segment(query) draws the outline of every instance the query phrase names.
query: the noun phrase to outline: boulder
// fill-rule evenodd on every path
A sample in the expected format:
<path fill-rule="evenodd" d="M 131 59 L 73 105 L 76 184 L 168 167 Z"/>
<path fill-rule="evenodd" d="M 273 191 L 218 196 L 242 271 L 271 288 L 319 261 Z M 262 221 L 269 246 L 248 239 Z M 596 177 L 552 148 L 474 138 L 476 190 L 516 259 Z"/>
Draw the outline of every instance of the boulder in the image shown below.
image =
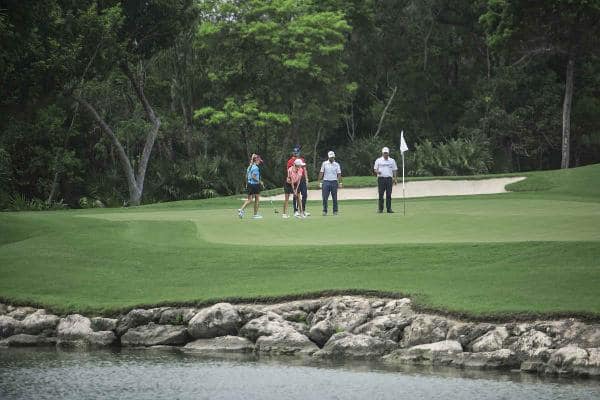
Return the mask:
<path fill-rule="evenodd" d="M 256 341 L 256 352 L 259 353 L 274 355 L 311 355 L 320 349 L 304 335 L 292 329 L 282 329 L 271 335 L 258 337 Z"/>
<path fill-rule="evenodd" d="M 398 344 L 391 340 L 382 339 L 362 334 L 355 335 L 348 332 L 341 332 L 335 334 L 330 338 L 322 349 L 313 354 L 317 357 L 331 357 L 335 358 L 339 357 L 350 358 L 373 358 L 380 357 L 385 354 L 396 349 Z"/>
<path fill-rule="evenodd" d="M 509 336 L 508 332 L 506 328 L 502 326 L 500 326 L 488 332 L 482 336 L 471 343 L 468 347 L 472 352 L 491 352 L 502 349 L 504 342 Z"/>
<path fill-rule="evenodd" d="M 118 336 L 123 335 L 128 329 L 133 328 L 139 326 L 145 325 L 151 322 L 158 322 L 161 315 L 168 307 L 159 307 L 161 308 L 143 309 L 134 309 L 118 319 L 117 326 L 115 330 Z"/>
<path fill-rule="evenodd" d="M 129 329 L 121 338 L 121 344 L 124 346 L 146 346 L 169 345 L 182 345 L 188 342 L 188 333 L 186 328 L 182 326 L 168 325 L 161 325 L 151 322 L 149 324 Z"/>
<path fill-rule="evenodd" d="M 311 334 L 318 339 L 317 343 L 325 341 L 335 332 L 345 331 L 349 332 L 368 321 L 371 315 L 371 307 L 368 300 L 360 297 L 352 296 L 344 296 L 342 297 L 335 297 L 331 299 L 316 312 L 310 320 L 311 325 Z M 319 325 L 322 329 L 318 332 L 312 328 L 324 320 L 329 322 Z M 333 330 L 329 329 L 333 326 Z"/>
<path fill-rule="evenodd" d="M 55 330 L 60 320 L 58 316 L 46 313 L 45 309 L 40 309 L 28 315 L 23 319 L 22 324 L 22 332 L 28 334 L 32 335 L 36 335 L 42 333 L 54 333 Z"/>
<path fill-rule="evenodd" d="M 552 339 L 546 334 L 536 330 L 532 329 L 517 338 L 517 339 L 509 348 L 514 351 L 521 360 L 537 360 L 542 359 L 543 361 L 547 361 L 549 355 L 547 351 L 543 351 L 552 346 Z"/>
<path fill-rule="evenodd" d="M 194 308 L 170 308 L 163 311 L 160 316 L 159 321 L 160 324 L 181 325 L 187 325 L 196 314 L 198 310 Z"/>
<path fill-rule="evenodd" d="M 387 340 L 391 340 L 398 342 L 402 337 L 404 329 L 411 324 L 413 318 L 404 316 L 401 314 L 393 314 L 391 315 L 384 315 L 377 317 L 366 323 L 354 329 L 352 333 L 359 334 L 363 334 Z"/>
<path fill-rule="evenodd" d="M 576 372 L 576 370 L 586 366 L 588 361 L 589 355 L 587 351 L 575 345 L 569 345 L 559 349 L 552 354 L 548 361 L 546 372 L 564 374 L 570 374 Z"/>
<path fill-rule="evenodd" d="M 91 327 L 93 331 L 113 331 L 116 329 L 118 321 L 117 319 L 109 318 L 97 317 L 93 317 L 95 318 L 91 318 Z"/>
<path fill-rule="evenodd" d="M 309 328 L 307 324 L 302 322 L 292 322 L 288 320 L 288 321 L 293 328 L 295 330 L 303 335 L 308 336 L 309 334 Z"/>
<path fill-rule="evenodd" d="M 466 323 L 458 322 L 452 324 L 449 329 L 447 335 L 446 340 L 455 340 L 461 343 L 462 346 L 465 347 L 470 343 L 495 328 L 495 325 L 488 323 Z"/>
<path fill-rule="evenodd" d="M 9 316 L 14 318 L 14 319 L 22 321 L 26 316 L 35 312 L 36 310 L 35 308 L 26 306 L 27 307 L 17 307 L 12 311 L 7 314 Z"/>
<path fill-rule="evenodd" d="M 22 327 L 22 322 L 10 316 L 6 315 L 0 315 L 0 338 L 12 336 L 14 334 L 20 331 Z"/>
<path fill-rule="evenodd" d="M 453 355 L 452 365 L 465 368 L 492 369 L 511 369 L 520 367 L 520 363 L 517 356 L 512 350 L 506 349 L 502 349 L 488 352 L 468 353 L 466 352 Z"/>
<path fill-rule="evenodd" d="M 386 363 L 399 364 L 443 365 L 448 365 L 453 363 L 452 356 L 456 353 L 461 353 L 463 350 L 462 346 L 458 341 L 450 340 L 445 340 L 439 342 L 419 345 L 406 349 L 399 349 L 383 357 Z"/>
<path fill-rule="evenodd" d="M 403 317 L 411 317 L 415 314 L 411 307 L 412 303 L 410 299 L 406 298 L 401 299 L 395 299 L 387 301 L 383 307 L 373 307 L 373 316 L 376 317 L 383 315 L 399 314 Z"/>
<path fill-rule="evenodd" d="M 311 327 L 308 333 L 308 337 L 320 347 L 324 346 L 331 336 L 333 336 L 336 332 L 335 328 L 330 320 L 326 319 L 321 321 L 317 323 Z"/>
<path fill-rule="evenodd" d="M 0 303 L 0 316 L 3 315 L 7 314 L 9 312 L 8 309 L 8 305 L 4 304 L 5 303 Z"/>
<path fill-rule="evenodd" d="M 272 312 L 267 312 L 266 314 L 250 321 L 243 326 L 240 330 L 240 335 L 254 342 L 261 336 L 271 336 L 283 330 L 295 330 L 291 322 L 285 320 L 279 315 Z"/>
<path fill-rule="evenodd" d="M 228 303 L 219 303 L 201 310 L 190 320 L 188 329 L 191 336 L 195 338 L 213 338 L 219 336 L 236 335 L 242 320 L 238 313 L 237 309 Z"/>
<path fill-rule="evenodd" d="M 306 315 L 311 312 L 315 312 L 325 304 L 329 299 L 318 298 L 320 299 L 300 300 L 287 302 L 273 305 L 269 305 L 264 307 L 264 312 L 273 312 L 280 315 L 286 319 L 288 319 L 286 315 L 290 316 L 295 314 L 299 311 L 304 313 Z M 297 320 L 293 322 L 305 322 L 303 321 L 297 321 Z"/>
<path fill-rule="evenodd" d="M 259 305 L 253 305 L 244 304 L 240 305 L 235 306 L 241 319 L 240 325 L 244 325 L 251 320 L 258 318 L 265 315 L 266 311 L 264 311 L 265 306 Z"/>
<path fill-rule="evenodd" d="M 411 324 L 404 329 L 402 342 L 401 343 L 402 347 L 410 347 L 421 344 L 438 342 L 446 339 L 449 326 L 448 320 L 444 318 L 430 315 L 417 315 L 414 319 Z"/>
<path fill-rule="evenodd" d="M 590 325 L 585 324 L 574 319 L 566 319 L 555 321 L 543 321 L 534 325 L 535 329 L 544 333 L 551 337 L 553 342 L 553 347 L 559 348 L 571 345 L 577 345 L 582 348 L 587 347 L 600 347 L 600 325 L 596 324 Z"/>
<path fill-rule="evenodd" d="M 222 336 L 210 339 L 198 339 L 187 344 L 182 348 L 185 350 L 204 355 L 219 355 L 225 353 L 253 353 L 255 346 L 251 341 L 245 338 L 236 336 Z"/>
<path fill-rule="evenodd" d="M 116 342 L 116 337 L 113 331 L 102 331 L 94 332 L 91 326 L 91 319 L 77 314 L 73 314 L 61 319 L 57 328 L 57 345 L 64 347 L 97 347 L 110 346 Z"/>
<path fill-rule="evenodd" d="M 293 310 L 295 311 L 290 311 L 281 313 L 281 316 L 286 320 L 297 323 L 306 323 L 307 321 L 308 313 L 302 310 Z"/>
<path fill-rule="evenodd" d="M 47 346 L 55 346 L 57 342 L 56 337 L 49 337 L 37 335 L 23 334 L 18 334 L 9 337 L 0 341 L 0 346 L 13 347 L 24 347 Z"/>
<path fill-rule="evenodd" d="M 587 348 L 588 357 L 585 374 L 592 376 L 600 376 L 600 348 Z"/>

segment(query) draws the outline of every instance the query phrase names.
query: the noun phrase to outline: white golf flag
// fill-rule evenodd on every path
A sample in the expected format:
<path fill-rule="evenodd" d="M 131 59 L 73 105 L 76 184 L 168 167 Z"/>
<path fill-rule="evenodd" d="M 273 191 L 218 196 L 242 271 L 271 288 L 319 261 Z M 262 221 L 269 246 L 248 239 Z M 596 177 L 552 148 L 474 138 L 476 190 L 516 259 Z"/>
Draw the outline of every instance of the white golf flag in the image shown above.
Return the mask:
<path fill-rule="evenodd" d="M 401 153 L 405 153 L 404 152 L 409 150 L 408 146 L 407 145 L 403 136 L 403 131 L 401 132 L 400 145 L 400 149 Z"/>

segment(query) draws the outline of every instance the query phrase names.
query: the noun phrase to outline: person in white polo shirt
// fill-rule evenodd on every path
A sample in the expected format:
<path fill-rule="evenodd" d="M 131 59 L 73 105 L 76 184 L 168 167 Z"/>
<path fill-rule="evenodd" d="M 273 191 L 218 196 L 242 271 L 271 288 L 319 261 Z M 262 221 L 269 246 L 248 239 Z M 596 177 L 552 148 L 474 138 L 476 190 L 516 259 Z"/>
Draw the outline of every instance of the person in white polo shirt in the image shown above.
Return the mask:
<path fill-rule="evenodd" d="M 374 172 L 378 179 L 378 192 L 379 196 L 378 209 L 379 214 L 383 212 L 383 196 L 385 192 L 385 196 L 387 213 L 394 213 L 391 207 L 391 197 L 393 184 L 397 184 L 397 165 L 394 159 L 389 156 L 389 147 L 382 147 L 382 156 L 377 159 L 374 164 Z"/>
<path fill-rule="evenodd" d="M 337 195 L 338 185 L 342 188 L 341 175 L 341 169 L 340 164 L 335 161 L 335 153 L 332 151 L 328 151 L 328 160 L 324 161 L 322 164 L 318 178 L 319 185 L 322 189 L 323 211 L 323 216 L 326 216 L 328 211 L 328 202 L 329 194 L 331 194 L 333 205 L 333 215 L 338 215 L 338 206 Z M 322 178 L 324 182 L 320 182 Z"/>

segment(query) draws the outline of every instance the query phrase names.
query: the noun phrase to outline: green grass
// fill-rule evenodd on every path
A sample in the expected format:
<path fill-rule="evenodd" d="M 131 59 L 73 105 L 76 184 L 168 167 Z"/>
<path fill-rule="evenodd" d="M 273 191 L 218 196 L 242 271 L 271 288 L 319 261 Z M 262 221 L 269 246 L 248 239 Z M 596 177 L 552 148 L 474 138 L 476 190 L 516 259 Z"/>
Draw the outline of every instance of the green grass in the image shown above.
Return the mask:
<path fill-rule="evenodd" d="M 339 216 L 320 217 L 318 201 L 308 204 L 314 215 L 306 220 L 281 220 L 280 214 L 274 214 L 269 203 L 262 204 L 263 220 L 238 219 L 235 214 L 241 196 L 150 205 L 135 208 L 0 214 L 0 296 L 12 302 L 39 304 L 58 311 L 108 312 L 144 304 L 209 302 L 229 298 L 245 299 L 298 296 L 324 291 L 364 290 L 410 295 L 423 307 L 482 317 L 523 314 L 570 314 L 600 318 L 600 164 L 578 169 L 521 174 L 529 178 L 511 186 L 515 193 L 483 196 L 413 199 L 407 201 L 407 215 L 376 215 L 374 201 L 342 201 Z M 401 203 L 395 199 L 396 209 L 401 210 Z M 357 177 L 357 182 L 371 178 Z"/>

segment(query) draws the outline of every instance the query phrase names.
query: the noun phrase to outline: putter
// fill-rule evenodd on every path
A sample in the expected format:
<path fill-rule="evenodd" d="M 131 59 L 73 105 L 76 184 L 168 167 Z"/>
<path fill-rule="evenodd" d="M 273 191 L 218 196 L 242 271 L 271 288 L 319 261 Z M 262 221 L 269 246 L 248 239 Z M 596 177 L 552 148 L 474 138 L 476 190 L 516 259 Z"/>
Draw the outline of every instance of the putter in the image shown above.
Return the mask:
<path fill-rule="evenodd" d="M 271 195 L 270 197 L 270 201 L 271 207 L 272 207 L 275 214 L 279 213 L 278 212 L 278 211 L 274 206 L 273 200 Z"/>

